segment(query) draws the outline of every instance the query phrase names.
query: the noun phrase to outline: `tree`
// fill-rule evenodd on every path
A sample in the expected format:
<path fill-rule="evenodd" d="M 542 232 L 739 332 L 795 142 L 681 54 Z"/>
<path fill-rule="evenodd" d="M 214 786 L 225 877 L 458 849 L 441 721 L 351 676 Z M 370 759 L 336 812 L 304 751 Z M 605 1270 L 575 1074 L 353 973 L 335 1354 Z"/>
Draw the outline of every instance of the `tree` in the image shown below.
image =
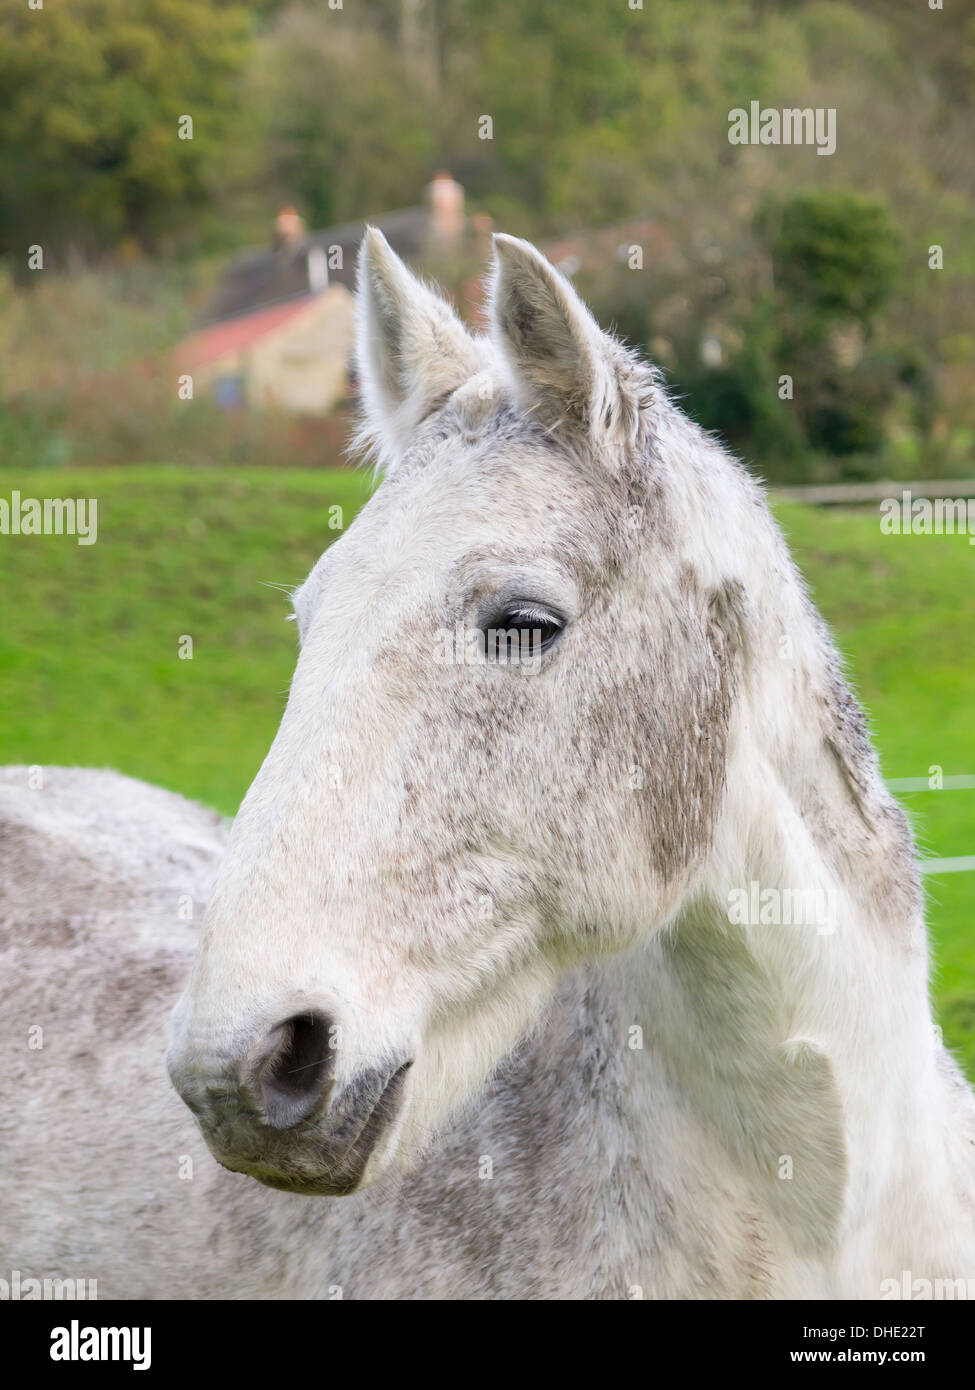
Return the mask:
<path fill-rule="evenodd" d="M 95 255 L 109 251 L 125 236 L 151 245 L 207 200 L 210 168 L 219 160 L 222 144 L 233 139 L 237 80 L 249 53 L 253 21 L 246 6 L 221 0 L 63 0 L 42 9 L 7 8 L 0 21 L 0 249 L 21 252 L 27 244 L 43 244 L 55 263 L 70 244 Z"/>
<path fill-rule="evenodd" d="M 879 452 L 885 436 L 885 413 L 898 387 L 902 364 L 898 355 L 869 348 L 876 318 L 890 297 L 902 267 L 900 241 L 884 203 L 851 191 L 839 189 L 802 192 L 785 201 L 771 251 L 774 272 L 778 357 L 803 385 L 795 406 L 810 446 L 835 456 Z"/>
<path fill-rule="evenodd" d="M 814 315 L 821 330 L 837 319 L 850 318 L 866 327 L 892 292 L 900 262 L 899 240 L 883 202 L 848 190 L 811 190 L 791 197 L 781 211 L 781 221 L 772 251 L 776 287 L 780 294 L 801 306 L 804 313 Z"/>
<path fill-rule="evenodd" d="M 400 51 L 346 12 L 322 8 L 318 10 L 299 8 L 285 14 L 265 45 L 249 82 L 249 95 L 263 129 L 264 189 L 297 205 L 313 228 L 416 203 L 429 174 L 433 148 L 429 104 L 416 86 Z"/>

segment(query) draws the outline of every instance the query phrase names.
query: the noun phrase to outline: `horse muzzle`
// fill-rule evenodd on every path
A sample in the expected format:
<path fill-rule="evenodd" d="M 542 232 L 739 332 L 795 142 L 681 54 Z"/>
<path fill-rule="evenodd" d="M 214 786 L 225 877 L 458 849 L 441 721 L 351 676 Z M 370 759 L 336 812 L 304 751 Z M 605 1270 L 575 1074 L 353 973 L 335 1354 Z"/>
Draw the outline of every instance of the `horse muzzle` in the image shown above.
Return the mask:
<path fill-rule="evenodd" d="M 314 1195 L 344 1196 L 360 1187 L 368 1162 L 400 1112 L 411 1059 L 365 1068 L 340 1084 L 336 1081 L 336 1053 L 330 1046 L 332 1023 L 324 1013 L 312 1011 L 282 1020 L 237 1062 L 223 1058 L 218 1062 L 182 1045 L 173 1047 L 167 1062 L 175 1089 L 194 1114 L 212 1154 L 228 1170 L 244 1173 L 277 1190 Z"/>

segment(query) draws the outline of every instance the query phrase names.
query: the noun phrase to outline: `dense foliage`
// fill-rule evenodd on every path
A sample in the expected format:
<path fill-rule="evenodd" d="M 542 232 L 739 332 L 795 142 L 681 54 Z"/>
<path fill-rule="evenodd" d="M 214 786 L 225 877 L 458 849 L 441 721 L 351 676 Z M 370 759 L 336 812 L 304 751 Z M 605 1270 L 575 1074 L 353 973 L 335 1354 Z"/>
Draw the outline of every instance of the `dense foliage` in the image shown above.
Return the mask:
<path fill-rule="evenodd" d="M 145 280 L 119 275 L 119 268 L 149 257 L 163 287 L 187 280 L 202 288 L 233 249 L 265 242 L 275 206 L 293 201 L 313 226 L 326 225 L 414 203 L 434 168 L 447 167 L 464 183 L 470 203 L 506 229 L 541 239 L 646 218 L 660 228 L 665 252 L 638 271 L 614 264 L 578 277 L 600 314 L 661 363 L 702 422 L 725 433 L 763 472 L 779 477 L 970 472 L 975 420 L 972 362 L 975 348 L 975 161 L 971 158 L 975 13 L 957 3 L 934 9 L 924 0 L 617 0 L 329 0 L 307 5 L 271 0 L 31 0 L 0 14 L 0 253 L 15 294 L 40 292 L 28 248 L 42 246 L 45 269 L 77 282 L 62 289 L 63 331 L 40 375 L 56 380 L 84 342 L 91 294 L 80 271 L 97 272 L 114 317 L 145 323 Z M 729 143 L 729 113 L 755 102 L 763 106 L 835 109 L 836 152 L 821 158 L 813 147 Z M 50 444 L 54 410 L 15 363 L 0 382 L 0 441 L 28 456 L 38 433 Z M 57 446 L 76 458 L 117 457 L 119 449 L 66 419 Z M 184 298 L 161 313 L 174 332 L 191 321 L 193 301 Z"/>

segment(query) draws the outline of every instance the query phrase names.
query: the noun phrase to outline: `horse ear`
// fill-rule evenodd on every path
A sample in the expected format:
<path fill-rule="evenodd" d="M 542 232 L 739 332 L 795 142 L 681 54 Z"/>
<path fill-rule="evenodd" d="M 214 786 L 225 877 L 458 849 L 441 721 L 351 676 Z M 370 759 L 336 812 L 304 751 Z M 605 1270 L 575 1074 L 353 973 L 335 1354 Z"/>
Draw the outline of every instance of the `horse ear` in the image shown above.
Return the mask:
<path fill-rule="evenodd" d="M 413 276 L 376 227 L 367 228 L 359 256 L 357 295 L 358 304 L 356 357 L 364 415 L 360 441 L 374 451 L 381 466 L 389 467 L 397 461 L 408 438 L 436 400 L 454 390 L 479 369 L 474 342 L 450 306 Z"/>
<path fill-rule="evenodd" d="M 491 294 L 492 336 L 513 370 L 523 401 L 553 432 L 584 433 L 592 443 L 622 427 L 628 433 L 635 422 L 637 405 L 623 383 L 632 365 L 625 350 L 602 331 L 567 279 L 531 244 L 500 233 L 494 237 L 496 257 Z"/>

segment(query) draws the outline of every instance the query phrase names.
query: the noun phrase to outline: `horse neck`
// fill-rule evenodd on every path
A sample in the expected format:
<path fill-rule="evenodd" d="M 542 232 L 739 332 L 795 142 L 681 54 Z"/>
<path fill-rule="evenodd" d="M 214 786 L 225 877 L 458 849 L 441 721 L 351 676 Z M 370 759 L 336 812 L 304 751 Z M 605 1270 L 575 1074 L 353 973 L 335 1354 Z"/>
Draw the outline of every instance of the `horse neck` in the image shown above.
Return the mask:
<path fill-rule="evenodd" d="M 672 920 L 632 957 L 608 964 L 620 1020 L 643 1028 L 643 1053 L 634 1051 L 627 1094 L 631 1123 L 644 1129 L 659 1171 L 686 1171 L 686 1135 L 706 1136 L 730 1181 L 743 1184 L 783 1242 L 802 1258 L 831 1258 L 854 1223 L 879 1252 L 900 1198 L 905 1212 L 922 1192 L 937 1206 L 951 1186 L 949 1084 L 927 997 L 927 946 L 912 843 L 903 818 L 882 784 L 849 693 L 816 626 L 811 628 L 808 661 L 824 655 L 825 668 L 763 687 L 766 708 L 745 707 L 730 758 L 724 804 L 709 855 Z M 679 1096 L 679 1115 L 669 1141 L 659 1133 L 660 1095 Z M 818 683 L 828 694 L 813 707 L 788 708 L 788 695 L 805 702 Z M 809 919 L 793 925 L 798 889 Z"/>

